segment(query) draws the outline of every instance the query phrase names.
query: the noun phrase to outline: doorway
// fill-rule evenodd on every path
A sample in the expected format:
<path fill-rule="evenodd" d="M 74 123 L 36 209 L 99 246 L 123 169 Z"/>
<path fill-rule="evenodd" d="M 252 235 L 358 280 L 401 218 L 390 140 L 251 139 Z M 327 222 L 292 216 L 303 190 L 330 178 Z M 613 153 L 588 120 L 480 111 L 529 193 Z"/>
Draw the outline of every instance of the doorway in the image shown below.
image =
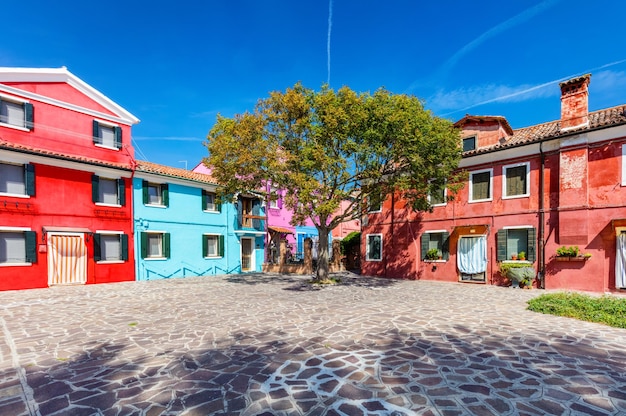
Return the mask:
<path fill-rule="evenodd" d="M 245 238 L 241 237 L 241 268 L 242 272 L 248 272 L 253 271 L 255 267 L 253 254 L 254 252 L 254 238 Z"/>
<path fill-rule="evenodd" d="M 87 280 L 87 252 L 83 233 L 78 234 L 48 234 L 48 282 L 49 286 L 58 285 L 85 284 Z"/>

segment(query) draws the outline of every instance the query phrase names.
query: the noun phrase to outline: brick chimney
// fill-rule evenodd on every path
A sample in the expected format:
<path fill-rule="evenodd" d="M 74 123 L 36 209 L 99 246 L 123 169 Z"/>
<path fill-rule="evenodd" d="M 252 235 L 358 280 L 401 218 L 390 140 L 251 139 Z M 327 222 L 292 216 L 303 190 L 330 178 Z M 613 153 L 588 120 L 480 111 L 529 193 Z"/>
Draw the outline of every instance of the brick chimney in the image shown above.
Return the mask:
<path fill-rule="evenodd" d="M 559 84 L 561 89 L 561 113 L 560 130 L 564 131 L 588 125 L 588 87 L 590 80 L 591 74 L 585 74 L 585 75 L 565 81 Z"/>

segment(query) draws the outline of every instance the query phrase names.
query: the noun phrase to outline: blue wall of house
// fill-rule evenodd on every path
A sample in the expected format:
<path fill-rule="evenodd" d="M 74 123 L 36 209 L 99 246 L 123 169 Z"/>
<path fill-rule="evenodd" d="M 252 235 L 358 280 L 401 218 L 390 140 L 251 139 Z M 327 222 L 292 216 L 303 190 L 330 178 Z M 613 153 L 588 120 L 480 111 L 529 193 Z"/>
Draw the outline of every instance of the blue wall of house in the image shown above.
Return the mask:
<path fill-rule="evenodd" d="M 239 235 L 235 234 L 236 212 L 233 205 L 228 203 L 222 204 L 221 212 L 207 212 L 202 209 L 202 187 L 188 186 L 168 182 L 167 177 L 163 177 L 161 183 L 168 183 L 169 203 L 167 207 L 152 206 L 143 204 L 142 178 L 136 176 L 133 180 L 133 190 L 136 272 L 137 280 L 151 280 L 177 277 L 206 276 L 241 272 L 241 248 Z M 142 259 L 141 232 L 160 232 L 170 233 L 170 258 L 154 259 Z M 202 251 L 202 234 L 224 235 L 224 257 L 205 258 Z M 158 182 L 153 177 L 150 182 Z"/>

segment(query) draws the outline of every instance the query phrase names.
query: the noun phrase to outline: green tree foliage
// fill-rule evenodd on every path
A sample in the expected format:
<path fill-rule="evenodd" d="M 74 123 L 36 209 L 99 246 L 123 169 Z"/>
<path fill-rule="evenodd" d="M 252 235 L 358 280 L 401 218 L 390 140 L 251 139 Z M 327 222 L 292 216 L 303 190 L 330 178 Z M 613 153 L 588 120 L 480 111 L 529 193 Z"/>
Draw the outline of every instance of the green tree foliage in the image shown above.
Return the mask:
<path fill-rule="evenodd" d="M 259 100 L 254 110 L 228 118 L 220 116 L 208 136 L 209 157 L 204 162 L 212 168 L 212 174 L 223 185 L 221 195 L 230 195 L 250 189 L 263 189 L 267 183 L 286 191 L 285 205 L 294 211 L 293 223 L 300 224 L 310 217 L 319 232 L 319 243 L 317 279 L 325 279 L 328 274 L 328 233 L 340 223 L 363 215 L 366 200 L 383 198 L 394 191 L 406 199 L 415 210 L 430 210 L 428 199 L 429 192 L 439 191 L 445 186 L 454 191 L 459 181 L 453 176 L 461 156 L 459 134 L 450 121 L 433 116 L 417 97 L 401 94 L 393 94 L 383 89 L 371 93 L 356 93 L 346 86 L 336 91 L 325 86 L 319 91 L 309 90 L 299 83 L 283 92 L 271 92 L 269 98 Z M 340 203 L 345 200 L 351 203 L 346 211 L 338 214 Z"/>

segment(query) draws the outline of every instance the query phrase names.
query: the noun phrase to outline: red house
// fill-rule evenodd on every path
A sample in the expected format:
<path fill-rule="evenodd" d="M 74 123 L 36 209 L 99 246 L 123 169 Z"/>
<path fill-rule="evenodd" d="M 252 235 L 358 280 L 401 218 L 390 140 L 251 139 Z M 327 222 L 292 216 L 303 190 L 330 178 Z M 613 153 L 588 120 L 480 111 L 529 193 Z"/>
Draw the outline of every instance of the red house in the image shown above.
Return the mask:
<path fill-rule="evenodd" d="M 64 68 L 53 69 L 25 68 L 0 68 L 0 290 L 37 288 L 60 284 L 84 284 L 134 280 L 134 263 L 132 225 L 131 180 L 133 169 L 134 152 L 131 142 L 131 127 L 138 119 Z"/>
<path fill-rule="evenodd" d="M 362 232 L 362 270 L 364 274 L 402 278 L 503 285 L 510 282 L 500 274 L 501 265 L 508 263 L 531 266 L 535 273 L 534 286 L 550 289 L 556 288 L 600 292 L 626 289 L 626 109 L 626 105 L 592 112 L 588 112 L 588 87 L 591 76 L 586 75 L 561 83 L 561 120 L 513 130 L 504 117 L 467 115 L 454 124 L 461 130 L 463 153 L 460 169 L 467 171 L 467 182 L 451 202 L 445 195 L 431 195 L 432 213 L 415 213 L 393 195 L 387 198 L 380 211 L 370 213 Z M 561 256 L 564 247 L 579 254 L 574 256 Z"/>

